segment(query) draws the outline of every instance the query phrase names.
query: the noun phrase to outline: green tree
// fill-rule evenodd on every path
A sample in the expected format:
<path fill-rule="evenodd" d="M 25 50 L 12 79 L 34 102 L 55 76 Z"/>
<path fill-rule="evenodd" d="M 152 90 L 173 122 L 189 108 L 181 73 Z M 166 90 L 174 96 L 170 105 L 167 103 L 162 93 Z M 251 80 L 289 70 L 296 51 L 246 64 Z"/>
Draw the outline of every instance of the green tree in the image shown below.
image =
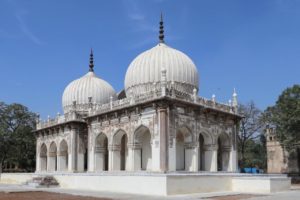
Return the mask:
<path fill-rule="evenodd" d="M 12 163 L 16 165 L 20 168 L 31 172 L 34 168 L 35 162 L 35 137 L 33 132 L 35 125 L 35 114 L 29 111 L 28 108 L 20 104 L 16 104 L 16 103 L 8 105 L 0 101 L 0 170 L 4 169 L 4 163 Z"/>
<path fill-rule="evenodd" d="M 253 101 L 249 103 L 244 105 L 240 104 L 238 108 L 239 112 L 243 117 L 240 123 L 240 130 L 238 136 L 238 141 L 239 159 L 239 163 L 241 167 L 252 165 L 253 164 L 249 162 L 254 155 L 255 157 L 255 152 L 253 155 L 253 150 L 254 146 L 261 145 L 263 144 L 259 142 L 259 137 L 260 139 L 261 135 L 263 124 L 261 121 L 262 112 L 258 109 Z"/>
<path fill-rule="evenodd" d="M 300 143 L 300 85 L 295 85 L 291 87 L 286 89 L 285 89 L 279 97 L 274 106 L 268 107 L 264 113 L 264 121 L 276 127 L 276 131 L 277 137 L 280 141 L 286 148 L 288 151 L 295 150 L 294 146 Z"/>

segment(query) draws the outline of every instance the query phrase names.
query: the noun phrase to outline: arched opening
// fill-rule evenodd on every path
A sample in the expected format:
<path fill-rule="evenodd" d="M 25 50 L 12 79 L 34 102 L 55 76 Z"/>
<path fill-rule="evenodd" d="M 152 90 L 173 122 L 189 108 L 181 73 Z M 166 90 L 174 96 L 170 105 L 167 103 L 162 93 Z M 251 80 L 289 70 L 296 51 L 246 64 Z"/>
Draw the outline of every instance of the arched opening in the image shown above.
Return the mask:
<path fill-rule="evenodd" d="M 219 136 L 217 141 L 218 143 L 217 161 L 217 167 L 218 171 L 228 171 L 229 162 L 230 144 L 229 137 L 224 133 Z"/>
<path fill-rule="evenodd" d="M 59 169 L 61 171 L 67 171 L 68 169 L 68 156 L 69 158 L 68 153 L 68 146 L 66 141 L 64 140 L 62 140 L 60 144 L 60 149 L 59 156 L 58 160 L 59 158 L 59 166 L 60 164 Z"/>
<path fill-rule="evenodd" d="M 199 171 L 204 171 L 205 169 L 205 158 L 204 143 L 204 138 L 202 134 L 200 134 L 199 137 L 199 142 L 198 140 L 199 144 L 199 160 L 198 158 L 199 164 L 198 163 L 199 168 Z"/>
<path fill-rule="evenodd" d="M 98 171 L 107 171 L 108 169 L 108 140 L 107 136 L 103 133 L 101 133 L 96 137 L 95 146 L 95 170 Z"/>
<path fill-rule="evenodd" d="M 192 163 L 191 162 L 192 156 L 190 151 L 186 151 L 188 150 L 185 148 L 188 143 L 192 142 L 192 139 L 190 131 L 186 128 L 182 128 L 177 131 L 176 138 L 176 170 L 179 171 L 184 170 L 188 170 L 190 167 Z"/>
<path fill-rule="evenodd" d="M 47 146 L 43 143 L 40 148 L 40 170 L 43 171 L 47 171 Z"/>
<path fill-rule="evenodd" d="M 143 126 L 141 126 L 135 131 L 134 136 L 134 143 L 136 147 L 139 147 L 133 150 L 135 151 L 134 155 L 138 158 L 136 159 L 134 159 L 134 169 L 139 170 L 151 170 L 152 168 L 152 154 L 151 139 L 151 135 L 150 131 L 147 127 Z"/>
<path fill-rule="evenodd" d="M 51 171 L 57 171 L 57 147 L 55 143 L 56 142 L 52 142 L 50 145 L 49 152 L 49 161 L 48 165 L 49 163 L 48 170 Z"/>
<path fill-rule="evenodd" d="M 120 153 L 121 159 L 120 166 L 120 170 L 126 170 L 126 164 L 128 153 L 127 142 L 128 144 L 128 138 L 126 134 L 124 134 L 121 139 L 121 146 Z"/>
<path fill-rule="evenodd" d="M 118 130 L 114 135 L 113 140 L 113 145 L 115 149 L 116 150 L 112 151 L 112 156 L 110 157 L 111 161 L 110 160 L 111 165 L 110 169 L 113 170 L 128 170 L 128 161 L 127 163 L 128 157 L 128 138 L 126 132 L 122 130 Z"/>

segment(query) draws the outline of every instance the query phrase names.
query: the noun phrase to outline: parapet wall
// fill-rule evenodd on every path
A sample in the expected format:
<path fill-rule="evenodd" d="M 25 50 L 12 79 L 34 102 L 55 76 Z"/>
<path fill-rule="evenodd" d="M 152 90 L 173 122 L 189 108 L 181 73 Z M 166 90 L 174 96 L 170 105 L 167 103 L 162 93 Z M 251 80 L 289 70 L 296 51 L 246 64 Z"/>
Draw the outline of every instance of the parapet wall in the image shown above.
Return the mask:
<path fill-rule="evenodd" d="M 35 174 L 17 173 L 18 174 L 3 173 L 1 177 L 0 183 L 9 184 L 23 184 L 36 176 L 52 175 L 59 183 L 61 188 L 100 191 L 137 194 L 162 196 L 197 193 L 220 192 L 229 191 L 245 193 L 270 193 L 289 190 L 291 185 L 291 180 L 285 175 L 253 175 L 232 173 L 200 173 L 178 174 L 148 173 L 101 173 L 97 174 L 81 173 L 72 173 L 68 174 L 64 173 Z"/>

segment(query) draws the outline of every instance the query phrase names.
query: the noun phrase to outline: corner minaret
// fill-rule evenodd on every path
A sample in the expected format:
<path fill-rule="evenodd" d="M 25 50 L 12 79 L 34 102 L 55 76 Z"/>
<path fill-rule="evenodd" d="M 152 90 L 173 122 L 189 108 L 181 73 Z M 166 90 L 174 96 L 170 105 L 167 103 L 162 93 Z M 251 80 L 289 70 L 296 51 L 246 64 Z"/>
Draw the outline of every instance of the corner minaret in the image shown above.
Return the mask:
<path fill-rule="evenodd" d="M 238 107 L 237 93 L 236 92 L 235 87 L 233 92 L 232 99 L 232 106 L 234 107 Z"/>
<path fill-rule="evenodd" d="M 159 43 L 164 43 L 164 31 L 163 20 L 163 16 L 161 12 L 160 22 L 159 25 L 160 23 L 159 32 Z"/>
<path fill-rule="evenodd" d="M 94 67 L 93 54 L 93 50 L 91 47 L 90 58 L 89 71 L 92 72 L 94 72 Z"/>

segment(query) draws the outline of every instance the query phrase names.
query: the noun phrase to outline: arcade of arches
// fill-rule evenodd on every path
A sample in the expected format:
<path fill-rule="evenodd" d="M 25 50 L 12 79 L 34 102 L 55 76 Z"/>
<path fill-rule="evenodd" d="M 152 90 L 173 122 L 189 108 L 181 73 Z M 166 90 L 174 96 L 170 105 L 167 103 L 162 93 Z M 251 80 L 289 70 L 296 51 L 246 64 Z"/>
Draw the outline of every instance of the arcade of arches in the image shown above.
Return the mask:
<path fill-rule="evenodd" d="M 53 172 L 57 171 L 62 172 L 89 171 L 93 172 L 110 171 L 157 171 L 154 166 L 155 160 L 155 156 L 159 157 L 161 151 L 153 146 L 155 142 L 149 128 L 142 125 L 130 134 L 126 133 L 122 128 L 111 134 L 101 132 L 97 134 L 92 139 L 92 143 L 91 152 L 86 149 L 87 144 L 82 141 L 76 141 L 80 145 L 78 148 L 70 145 L 65 138 L 58 142 L 53 141 L 45 143 L 41 143 L 38 149 L 37 171 L 44 171 Z M 169 171 L 233 171 L 235 163 L 233 152 L 232 153 L 233 146 L 229 135 L 225 133 L 214 136 L 205 132 L 201 132 L 197 134 L 193 134 L 187 127 L 177 129 L 174 145 L 169 147 Z M 77 156 L 72 155 L 72 152 L 77 152 Z"/>

